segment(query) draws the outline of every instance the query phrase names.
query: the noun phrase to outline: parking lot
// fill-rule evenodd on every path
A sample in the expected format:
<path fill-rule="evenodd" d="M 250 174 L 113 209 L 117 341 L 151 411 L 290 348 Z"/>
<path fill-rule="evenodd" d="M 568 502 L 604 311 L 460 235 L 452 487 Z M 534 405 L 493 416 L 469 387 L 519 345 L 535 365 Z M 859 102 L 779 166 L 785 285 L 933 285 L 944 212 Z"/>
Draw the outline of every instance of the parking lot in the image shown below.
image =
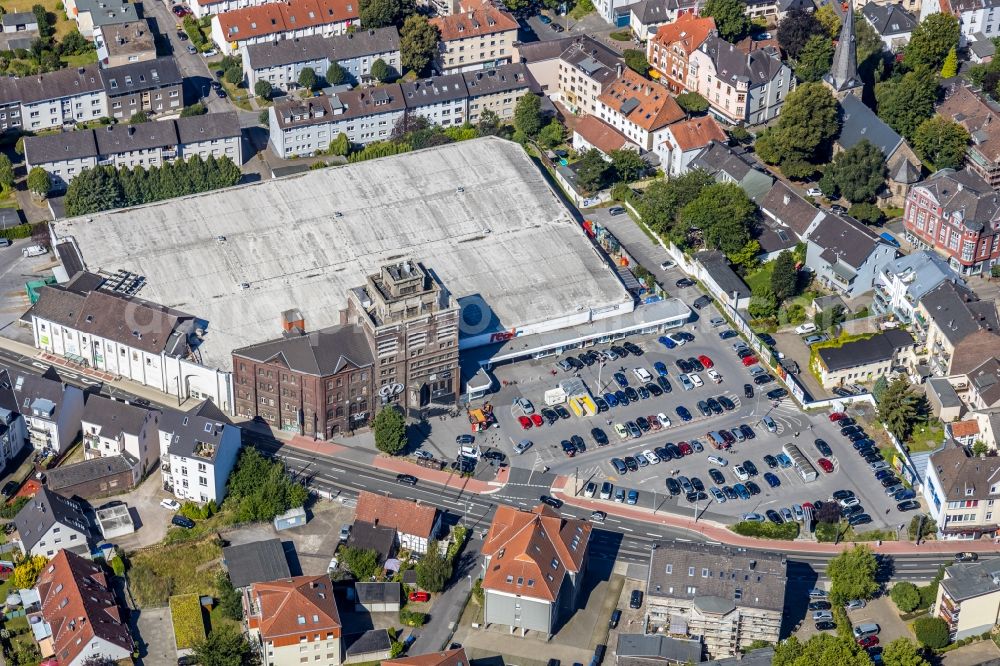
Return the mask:
<path fill-rule="evenodd" d="M 14 240 L 10 247 L 0 247 L 0 335 L 26 342 L 31 342 L 31 332 L 17 325 L 17 319 L 31 306 L 25 291 L 25 283 L 29 281 L 39 279 L 51 269 L 55 262 L 52 252 L 36 257 L 22 257 L 22 250 L 35 243 L 30 239 Z"/>

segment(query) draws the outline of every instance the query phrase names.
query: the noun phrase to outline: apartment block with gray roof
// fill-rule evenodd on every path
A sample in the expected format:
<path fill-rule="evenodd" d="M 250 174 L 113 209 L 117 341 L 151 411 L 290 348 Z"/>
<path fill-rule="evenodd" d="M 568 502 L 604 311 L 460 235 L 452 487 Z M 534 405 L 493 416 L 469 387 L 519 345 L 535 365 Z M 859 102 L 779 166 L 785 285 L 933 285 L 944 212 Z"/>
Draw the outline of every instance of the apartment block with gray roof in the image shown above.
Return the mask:
<path fill-rule="evenodd" d="M 82 35 L 89 39 L 93 38 L 95 28 L 130 23 L 138 21 L 137 5 L 126 0 L 69 0 L 65 3 L 67 14 L 75 20 Z"/>
<path fill-rule="evenodd" d="M 335 62 L 357 83 L 370 77 L 371 66 L 377 60 L 381 60 L 398 72 L 400 68 L 400 43 L 397 29 L 391 26 L 369 30 L 360 30 L 344 34 L 327 37 L 315 35 L 255 44 L 244 44 L 241 48 L 244 76 L 251 94 L 258 80 L 265 80 L 278 90 L 287 91 L 298 86 L 298 79 L 303 69 L 312 68 L 319 77 L 324 77 L 331 64 Z"/>
<path fill-rule="evenodd" d="M 81 417 L 85 460 L 126 455 L 133 459 L 142 472 L 148 471 L 158 456 L 157 429 L 160 417 L 160 412 L 96 395 L 89 395 Z"/>
<path fill-rule="evenodd" d="M 996 536 L 1000 527 L 1000 458 L 988 456 L 975 456 L 966 448 L 950 440 L 944 448 L 932 454 L 926 470 L 923 494 L 928 506 L 928 514 L 936 522 L 939 539 L 968 540 Z"/>
<path fill-rule="evenodd" d="M 779 639 L 787 580 L 787 566 L 784 554 L 722 546 L 677 541 L 656 543 L 651 553 L 646 592 L 647 620 L 656 629 L 677 637 L 701 638 L 708 656 L 714 658 L 733 656 L 758 639 L 775 644 Z"/>
<path fill-rule="evenodd" d="M 30 76 L 15 80 L 16 95 L 20 98 L 22 126 L 24 130 L 36 131 L 95 120 L 108 115 L 107 99 L 98 65 L 94 64 L 73 69 L 68 68 L 44 74 Z"/>
<path fill-rule="evenodd" d="M 876 277 L 872 310 L 877 314 L 892 314 L 905 325 L 911 322 L 920 300 L 925 294 L 945 281 L 965 284 L 964 280 L 953 271 L 945 260 L 934 252 L 923 250 L 901 257 L 886 264 Z"/>
<path fill-rule="evenodd" d="M 51 367 L 42 374 L 30 373 L 15 367 L 0 364 L 0 372 L 6 371 L 16 400 L 17 410 L 24 418 L 27 430 L 28 443 L 37 451 L 47 450 L 62 454 L 79 437 L 84 400 L 84 393 L 79 387 L 64 383 L 55 368 Z"/>
<path fill-rule="evenodd" d="M 431 124 L 445 127 L 462 125 L 467 117 L 468 92 L 462 73 L 456 73 L 400 84 L 407 108 L 406 115 L 425 117 Z"/>
<path fill-rule="evenodd" d="M 494 69 L 486 69 L 463 73 L 469 94 L 468 109 L 468 122 L 476 124 L 485 110 L 491 110 L 502 120 L 512 120 L 517 101 L 525 94 L 537 94 L 541 91 L 528 71 L 527 66 L 521 63 L 514 63 L 500 66 Z"/>
<path fill-rule="evenodd" d="M 60 549 L 65 549 L 88 558 L 93 534 L 90 523 L 84 512 L 84 506 L 80 502 L 69 499 L 43 486 L 24 506 L 14 519 L 16 530 L 16 541 L 26 555 L 40 555 L 51 559 Z"/>
<path fill-rule="evenodd" d="M 619 56 L 602 45 L 596 46 L 590 40 L 571 43 L 559 57 L 558 68 L 558 87 L 562 102 L 575 114 L 597 116 L 599 111 L 597 99 L 604 91 L 607 86 L 613 82 L 621 75 L 623 64 Z"/>
<path fill-rule="evenodd" d="M 164 488 L 183 501 L 187 500 L 202 504 L 211 501 L 220 504 L 225 497 L 227 480 L 236 462 L 241 446 L 241 432 L 211 401 L 206 401 L 186 412 L 165 409 L 159 420 L 159 454 Z"/>
<path fill-rule="evenodd" d="M 173 121 L 176 127 L 178 138 L 178 155 L 183 159 L 187 160 L 197 155 L 204 160 L 210 157 L 220 158 L 227 157 L 238 166 L 242 166 L 244 162 L 242 131 L 237 114 L 234 110 L 179 118 Z"/>
<path fill-rule="evenodd" d="M 0 470 L 4 470 L 10 462 L 14 460 L 26 444 L 28 439 L 25 419 L 18 405 L 18 399 L 13 389 L 13 384 L 11 378 L 6 369 L 0 368 Z"/>
<path fill-rule="evenodd" d="M 940 618 L 948 624 L 951 641 L 976 636 L 991 631 L 1000 621 L 1000 558 L 990 557 L 981 561 L 969 563 L 957 563 L 944 569 L 944 577 L 940 583 L 932 612 L 933 616 Z"/>
<path fill-rule="evenodd" d="M 885 50 L 894 53 L 900 52 L 909 41 L 912 32 L 918 23 L 916 17 L 897 4 L 886 4 L 875 2 L 868 2 L 862 9 L 862 13 L 865 19 L 878 34 L 883 42 Z"/>
<path fill-rule="evenodd" d="M 813 269 L 817 280 L 822 284 L 850 298 L 855 298 L 872 290 L 877 276 L 887 264 L 897 257 L 897 249 L 853 218 L 827 213 L 808 231 L 806 265 Z"/>
<path fill-rule="evenodd" d="M 994 355 L 1000 346 L 1000 320 L 995 303 L 990 300 L 980 300 L 977 295 L 963 283 L 944 281 L 923 295 L 914 313 L 913 330 L 918 340 L 927 350 L 926 362 L 931 375 L 941 377 L 964 375 Z"/>
<path fill-rule="evenodd" d="M 106 69 L 103 73 L 105 89 L 107 95 L 110 116 L 120 120 L 127 120 L 137 113 L 160 114 L 180 111 L 183 106 L 183 78 L 174 59 L 170 57 L 162 57 L 154 60 L 131 63 Z"/>

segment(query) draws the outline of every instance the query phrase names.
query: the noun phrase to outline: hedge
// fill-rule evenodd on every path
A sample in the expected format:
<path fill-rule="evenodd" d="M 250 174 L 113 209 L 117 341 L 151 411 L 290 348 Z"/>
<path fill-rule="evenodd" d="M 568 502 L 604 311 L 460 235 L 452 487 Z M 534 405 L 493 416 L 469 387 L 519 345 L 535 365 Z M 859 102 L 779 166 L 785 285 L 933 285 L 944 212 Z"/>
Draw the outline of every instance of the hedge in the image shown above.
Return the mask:
<path fill-rule="evenodd" d="M 177 649 L 188 649 L 205 640 L 206 636 L 204 622 L 198 593 L 179 595 L 170 597 L 169 604 Z"/>
<path fill-rule="evenodd" d="M 799 524 L 795 522 L 786 522 L 779 525 L 769 522 L 754 522 L 744 521 L 731 526 L 730 529 L 734 532 L 743 536 L 762 538 L 785 540 L 793 540 L 798 536 L 799 530 Z"/>
<path fill-rule="evenodd" d="M 415 611 L 411 611 L 404 608 L 399 611 L 399 620 L 405 625 L 412 627 L 421 627 L 426 621 L 427 615 L 424 613 Z"/>
<path fill-rule="evenodd" d="M 4 229 L 0 229 L 0 238 L 4 238 L 14 240 L 28 238 L 32 237 L 32 228 L 30 224 L 26 223 Z"/>

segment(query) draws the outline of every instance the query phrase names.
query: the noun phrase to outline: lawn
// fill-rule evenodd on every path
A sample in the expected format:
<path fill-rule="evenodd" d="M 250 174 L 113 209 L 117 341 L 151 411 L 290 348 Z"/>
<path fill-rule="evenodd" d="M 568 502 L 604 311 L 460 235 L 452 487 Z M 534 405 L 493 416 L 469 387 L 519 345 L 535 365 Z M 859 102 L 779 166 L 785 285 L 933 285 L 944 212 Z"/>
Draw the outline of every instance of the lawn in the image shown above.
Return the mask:
<path fill-rule="evenodd" d="M 160 546 L 130 556 L 129 585 L 138 607 L 153 607 L 166 605 L 170 597 L 177 594 L 200 594 L 216 596 L 216 577 L 221 568 L 222 548 L 213 536 L 200 541 Z"/>
<path fill-rule="evenodd" d="M 939 422 L 928 425 L 916 425 L 910 439 L 906 444 L 911 453 L 916 453 L 933 451 L 940 447 L 944 437 L 944 430 L 941 424 Z"/>
<path fill-rule="evenodd" d="M 60 59 L 67 67 L 78 67 L 98 62 L 97 61 L 97 53 L 96 50 L 79 55 L 62 56 Z"/>
<path fill-rule="evenodd" d="M 750 288 L 752 292 L 756 292 L 765 287 L 769 287 L 771 282 L 771 277 L 774 268 L 775 262 L 766 262 L 759 269 L 750 275 L 746 276 L 745 281 Z"/>
<path fill-rule="evenodd" d="M 65 12 L 63 3 L 58 0 L 9 0 L 3 3 L 4 13 L 9 14 L 19 12 L 31 12 L 34 5 L 39 4 L 43 6 L 49 14 L 55 15 L 55 39 L 58 41 L 76 27 L 75 22 L 67 18 Z"/>

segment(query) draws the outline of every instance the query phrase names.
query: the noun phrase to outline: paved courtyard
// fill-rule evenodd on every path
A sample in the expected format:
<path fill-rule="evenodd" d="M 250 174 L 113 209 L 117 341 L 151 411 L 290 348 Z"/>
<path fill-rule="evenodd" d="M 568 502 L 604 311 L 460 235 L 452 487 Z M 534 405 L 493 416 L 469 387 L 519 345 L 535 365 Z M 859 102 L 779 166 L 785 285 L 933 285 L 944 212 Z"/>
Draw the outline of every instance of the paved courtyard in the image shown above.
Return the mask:
<path fill-rule="evenodd" d="M 136 628 L 141 637 L 139 666 L 175 666 L 177 662 L 177 653 L 174 641 L 174 635 L 168 607 L 133 610 L 131 619 L 134 636 Z"/>

